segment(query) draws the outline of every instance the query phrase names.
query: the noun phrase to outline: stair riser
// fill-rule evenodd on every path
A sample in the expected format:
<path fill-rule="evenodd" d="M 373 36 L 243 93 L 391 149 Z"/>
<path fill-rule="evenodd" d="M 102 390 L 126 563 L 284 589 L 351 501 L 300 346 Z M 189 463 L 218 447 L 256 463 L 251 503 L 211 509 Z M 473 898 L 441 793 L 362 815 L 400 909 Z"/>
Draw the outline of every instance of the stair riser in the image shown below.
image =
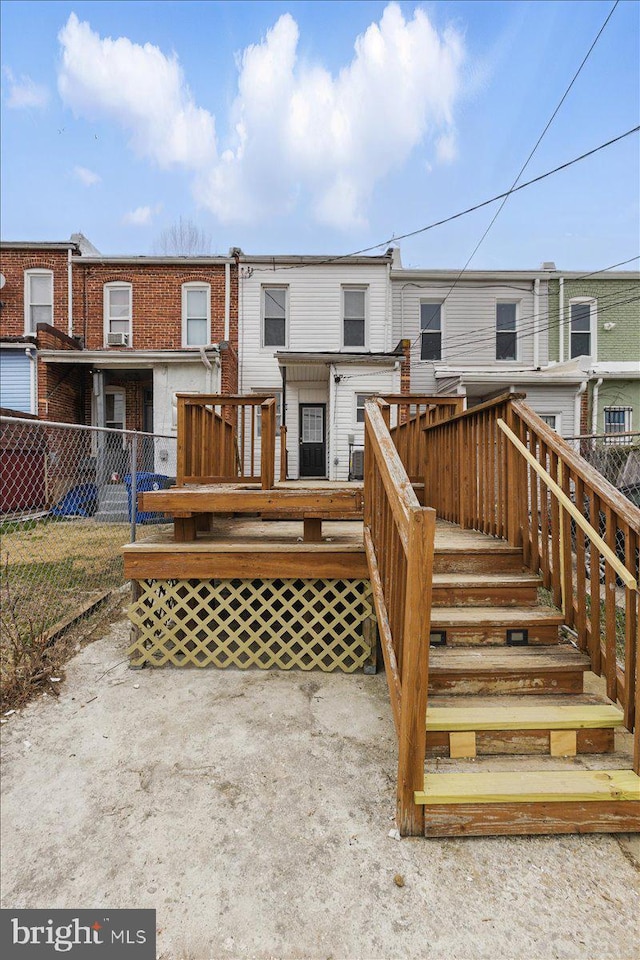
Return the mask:
<path fill-rule="evenodd" d="M 480 574 L 503 573 L 521 573 L 523 569 L 522 553 L 500 553 L 487 551 L 486 553 L 436 552 L 434 558 L 434 573 L 476 573 Z"/>
<path fill-rule="evenodd" d="M 437 612 L 432 621 L 431 627 L 433 631 L 446 630 L 446 640 L 448 646 L 467 646 L 496 645 L 505 646 L 507 642 L 507 629 L 506 625 L 479 627 L 475 626 L 450 628 L 443 624 L 438 624 Z M 559 636 L 557 624 L 550 626 L 537 626 L 528 628 L 528 645 L 553 645 L 559 643 Z M 509 629 L 521 629 L 521 624 L 513 623 Z"/>
<path fill-rule="evenodd" d="M 468 695 L 518 695 L 554 693 L 560 694 L 569 693 L 579 694 L 583 692 L 583 672 L 579 669 L 566 671 L 533 673 L 515 672 L 508 675 L 482 674 L 475 672 L 465 673 L 451 673 L 431 671 L 429 678 L 429 694 Z"/>
<path fill-rule="evenodd" d="M 476 731 L 476 755 L 481 756 L 520 755 L 550 755 L 550 736 L 548 730 L 524 730 L 520 731 Z M 576 743 L 577 753 L 612 753 L 615 748 L 615 737 L 613 728 L 597 729 L 576 730 Z M 449 734 L 445 732 L 426 732 L 426 758 L 449 757 Z"/>
<path fill-rule="evenodd" d="M 463 606 L 467 607 L 500 606 L 534 606 L 538 603 L 537 591 L 536 587 L 523 587 L 519 588 L 509 587 L 476 588 L 472 587 L 440 587 L 434 584 L 433 588 L 432 599 L 433 606 Z"/>
<path fill-rule="evenodd" d="M 634 832 L 640 831 L 640 801 L 607 801 L 581 802 L 513 803 L 438 804 L 425 806 L 425 837 L 521 835 Z"/>

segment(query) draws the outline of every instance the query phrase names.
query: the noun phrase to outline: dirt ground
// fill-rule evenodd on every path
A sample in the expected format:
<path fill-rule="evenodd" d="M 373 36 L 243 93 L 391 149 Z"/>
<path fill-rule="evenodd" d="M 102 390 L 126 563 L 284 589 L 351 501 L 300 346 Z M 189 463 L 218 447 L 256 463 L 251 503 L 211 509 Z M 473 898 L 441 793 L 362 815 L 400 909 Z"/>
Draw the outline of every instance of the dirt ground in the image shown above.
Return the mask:
<path fill-rule="evenodd" d="M 384 676 L 180 670 L 130 671 L 124 661 L 128 626 L 120 620 L 99 640 L 84 649 L 70 662 L 60 698 L 42 697 L 3 723 L 2 894 L 4 907 L 148 907 L 158 909 L 158 956 L 164 960 L 206 960 L 210 958 L 345 958 L 363 960 L 402 958 L 532 960 L 613 958 L 631 960 L 637 956 L 640 909 L 637 839 L 606 836 L 427 840 L 395 840 L 388 835 L 394 824 L 395 743 Z"/>

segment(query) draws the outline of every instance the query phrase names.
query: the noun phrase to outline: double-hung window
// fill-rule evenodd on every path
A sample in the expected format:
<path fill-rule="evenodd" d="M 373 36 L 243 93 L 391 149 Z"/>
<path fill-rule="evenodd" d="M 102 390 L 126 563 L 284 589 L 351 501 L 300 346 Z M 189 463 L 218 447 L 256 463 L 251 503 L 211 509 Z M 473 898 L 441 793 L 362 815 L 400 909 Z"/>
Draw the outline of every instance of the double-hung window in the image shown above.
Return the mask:
<path fill-rule="evenodd" d="M 420 303 L 420 324 L 421 346 L 420 360 L 436 361 L 442 359 L 442 302 L 424 301 Z"/>
<path fill-rule="evenodd" d="M 594 346 L 592 332 L 592 314 L 595 308 L 594 301 L 578 301 L 570 304 L 570 358 L 581 356 L 592 356 Z"/>
<path fill-rule="evenodd" d="M 612 406 L 604 408 L 604 432 L 608 435 L 606 443 L 616 443 L 627 444 L 632 442 L 633 437 L 623 436 L 614 436 L 617 434 L 624 434 L 629 433 L 632 429 L 632 416 L 633 408 L 626 406 Z"/>
<path fill-rule="evenodd" d="M 104 307 L 105 341 L 107 346 L 131 346 L 132 302 L 132 287 L 130 283 L 113 282 L 105 285 L 104 290 Z"/>
<path fill-rule="evenodd" d="M 496 307 L 496 360 L 517 360 L 517 302 L 497 302 Z"/>
<path fill-rule="evenodd" d="M 36 332 L 37 323 L 53 324 L 53 272 L 49 270 L 30 270 L 25 272 L 25 334 L 32 334 Z"/>
<path fill-rule="evenodd" d="M 210 341 L 210 284 L 194 283 L 185 283 L 182 288 L 182 343 L 184 347 L 197 346 L 206 346 Z"/>
<path fill-rule="evenodd" d="M 366 343 L 366 288 L 360 287 L 344 287 L 342 291 L 343 303 L 343 347 L 364 347 Z"/>
<path fill-rule="evenodd" d="M 287 319 L 288 289 L 285 287 L 265 286 L 262 291 L 263 299 L 263 347 L 284 347 L 287 343 Z"/>
<path fill-rule="evenodd" d="M 364 424 L 365 420 L 365 401 L 370 398 L 373 394 L 356 394 L 356 424 Z"/>

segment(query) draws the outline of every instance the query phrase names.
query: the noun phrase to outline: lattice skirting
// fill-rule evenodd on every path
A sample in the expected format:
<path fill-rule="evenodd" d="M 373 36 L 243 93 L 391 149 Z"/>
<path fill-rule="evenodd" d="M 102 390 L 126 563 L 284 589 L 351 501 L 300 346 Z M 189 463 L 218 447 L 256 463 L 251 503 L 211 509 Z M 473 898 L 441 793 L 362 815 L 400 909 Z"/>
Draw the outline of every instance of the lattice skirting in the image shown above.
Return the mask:
<path fill-rule="evenodd" d="M 370 584 L 368 580 L 316 579 L 251 579 L 179 580 L 133 580 L 134 599 L 129 609 L 132 639 L 129 655 L 131 666 L 191 665 L 224 668 L 232 665 L 244 669 L 249 667 L 353 672 L 375 659 L 376 632 Z"/>

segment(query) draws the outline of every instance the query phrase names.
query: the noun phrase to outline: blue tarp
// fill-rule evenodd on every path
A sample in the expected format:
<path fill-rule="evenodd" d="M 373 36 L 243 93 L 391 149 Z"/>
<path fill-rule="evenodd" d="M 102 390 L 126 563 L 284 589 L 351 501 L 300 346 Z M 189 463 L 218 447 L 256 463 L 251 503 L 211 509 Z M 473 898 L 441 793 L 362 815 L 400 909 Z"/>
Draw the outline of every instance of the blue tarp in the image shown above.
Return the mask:
<path fill-rule="evenodd" d="M 98 492 L 95 484 L 87 483 L 73 487 L 49 512 L 48 516 L 57 517 L 69 517 L 73 516 L 88 517 L 95 515 L 98 504 Z"/>

